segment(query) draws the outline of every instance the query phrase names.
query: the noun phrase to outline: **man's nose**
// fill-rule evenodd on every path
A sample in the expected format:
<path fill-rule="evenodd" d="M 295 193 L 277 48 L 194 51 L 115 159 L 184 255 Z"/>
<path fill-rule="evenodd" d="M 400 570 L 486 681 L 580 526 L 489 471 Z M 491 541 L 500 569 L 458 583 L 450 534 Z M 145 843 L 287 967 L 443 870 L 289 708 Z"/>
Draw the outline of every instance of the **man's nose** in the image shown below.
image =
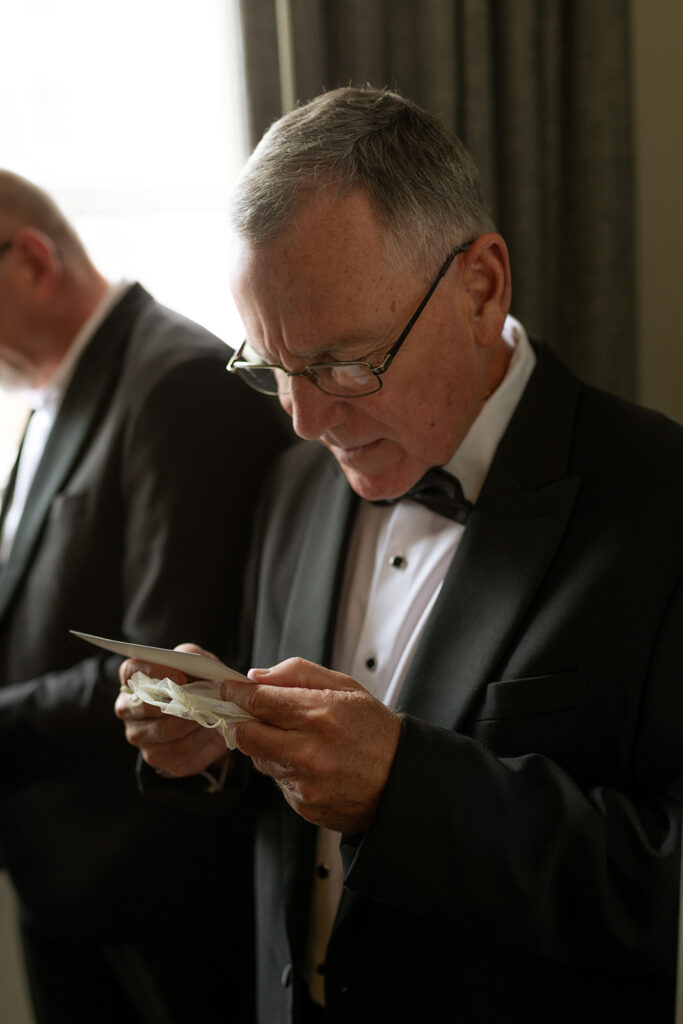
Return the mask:
<path fill-rule="evenodd" d="M 343 399 L 323 392 L 310 380 L 305 377 L 293 377 L 289 379 L 290 393 L 282 398 L 282 405 L 291 417 L 295 433 L 303 439 L 316 440 L 326 431 L 342 422 L 346 417 L 346 404 Z"/>

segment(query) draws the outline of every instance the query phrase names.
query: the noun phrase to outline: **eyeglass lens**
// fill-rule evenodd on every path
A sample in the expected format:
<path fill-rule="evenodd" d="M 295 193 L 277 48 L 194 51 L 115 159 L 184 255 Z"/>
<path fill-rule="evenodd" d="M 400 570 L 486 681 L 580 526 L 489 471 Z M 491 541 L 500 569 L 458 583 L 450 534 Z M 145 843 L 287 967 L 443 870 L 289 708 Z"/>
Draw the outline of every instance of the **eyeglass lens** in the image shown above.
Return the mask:
<path fill-rule="evenodd" d="M 354 364 L 348 366 L 330 365 L 329 367 L 317 366 L 309 368 L 306 375 L 322 390 L 328 393 L 341 396 L 371 393 L 379 389 L 380 384 L 376 375 L 366 366 Z M 241 367 L 239 373 L 250 384 L 262 392 L 273 395 L 290 394 L 292 378 L 282 371 L 256 367 Z"/>

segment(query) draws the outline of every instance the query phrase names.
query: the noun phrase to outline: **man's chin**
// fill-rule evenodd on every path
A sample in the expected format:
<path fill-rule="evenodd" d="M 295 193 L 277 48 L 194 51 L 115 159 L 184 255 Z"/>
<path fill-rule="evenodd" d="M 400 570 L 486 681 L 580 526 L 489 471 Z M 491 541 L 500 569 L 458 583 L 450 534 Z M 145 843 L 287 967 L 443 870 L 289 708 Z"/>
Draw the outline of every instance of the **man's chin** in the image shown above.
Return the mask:
<path fill-rule="evenodd" d="M 393 501 L 403 496 L 423 474 L 424 470 L 418 470 L 414 473 L 400 473 L 372 474 L 364 473 L 351 469 L 340 462 L 340 466 L 351 488 L 358 496 L 368 501 L 375 502 Z"/>

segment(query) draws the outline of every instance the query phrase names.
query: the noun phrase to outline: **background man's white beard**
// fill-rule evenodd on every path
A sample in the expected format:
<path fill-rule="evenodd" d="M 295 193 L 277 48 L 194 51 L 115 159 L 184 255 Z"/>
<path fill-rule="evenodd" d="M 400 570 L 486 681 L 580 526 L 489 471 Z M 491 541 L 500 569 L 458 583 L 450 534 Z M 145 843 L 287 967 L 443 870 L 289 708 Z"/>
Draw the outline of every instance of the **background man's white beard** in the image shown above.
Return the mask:
<path fill-rule="evenodd" d="M 0 391 L 11 392 L 17 392 L 33 387 L 32 383 L 29 364 L 25 366 L 10 364 L 0 357 Z"/>

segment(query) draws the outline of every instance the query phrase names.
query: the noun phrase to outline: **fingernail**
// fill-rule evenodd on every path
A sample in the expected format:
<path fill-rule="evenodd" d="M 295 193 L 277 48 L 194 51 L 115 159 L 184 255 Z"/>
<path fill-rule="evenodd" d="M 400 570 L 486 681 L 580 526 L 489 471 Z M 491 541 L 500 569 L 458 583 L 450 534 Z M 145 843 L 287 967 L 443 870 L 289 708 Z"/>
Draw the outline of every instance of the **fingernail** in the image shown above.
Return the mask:
<path fill-rule="evenodd" d="M 270 673 L 270 669 L 266 668 L 251 668 L 247 674 L 248 678 L 249 678 L 253 681 L 257 681 L 261 678 L 265 677 Z"/>

